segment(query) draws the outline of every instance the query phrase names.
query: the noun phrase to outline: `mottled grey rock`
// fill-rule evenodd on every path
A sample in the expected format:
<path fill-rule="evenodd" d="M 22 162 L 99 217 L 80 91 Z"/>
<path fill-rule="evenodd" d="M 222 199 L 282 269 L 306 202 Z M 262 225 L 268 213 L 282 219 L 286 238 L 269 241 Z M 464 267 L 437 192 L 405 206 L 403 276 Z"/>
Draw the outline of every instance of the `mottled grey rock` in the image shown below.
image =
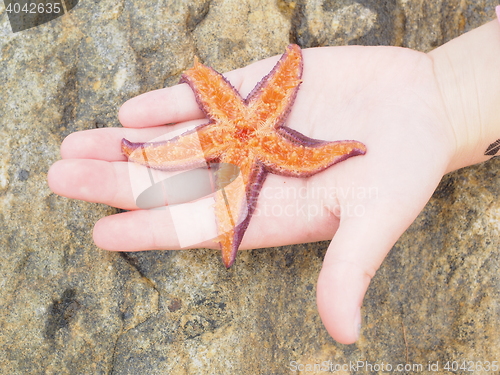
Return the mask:
<path fill-rule="evenodd" d="M 177 252 L 108 253 L 95 247 L 90 236 L 94 222 L 117 211 L 109 207 L 66 199 L 52 194 L 45 181 L 48 167 L 59 158 L 59 146 L 66 135 L 78 130 L 119 125 L 116 116 L 119 107 L 128 97 L 176 83 L 182 71 L 192 65 L 194 55 L 223 72 L 281 52 L 290 41 L 305 47 L 348 44 L 397 45 L 427 51 L 492 18 L 497 0 L 444 0 L 429 2 L 414 0 L 309 0 L 262 2 L 229 0 L 211 1 L 82 1 L 68 14 L 38 27 L 12 34 L 5 11 L 0 13 L 0 137 L 2 144 L 0 162 L 0 373 L 11 374 L 292 374 L 291 360 L 304 365 L 331 361 L 342 365 L 356 360 L 382 364 L 414 363 L 426 365 L 430 362 L 500 360 L 499 230 L 500 214 L 499 159 L 447 175 L 426 208 L 393 249 L 372 282 L 364 304 L 362 337 L 356 345 L 344 346 L 334 342 L 322 326 L 315 304 L 315 283 L 328 242 L 242 252 L 235 266 L 227 271 L 220 263 L 218 250 L 196 250 Z"/>

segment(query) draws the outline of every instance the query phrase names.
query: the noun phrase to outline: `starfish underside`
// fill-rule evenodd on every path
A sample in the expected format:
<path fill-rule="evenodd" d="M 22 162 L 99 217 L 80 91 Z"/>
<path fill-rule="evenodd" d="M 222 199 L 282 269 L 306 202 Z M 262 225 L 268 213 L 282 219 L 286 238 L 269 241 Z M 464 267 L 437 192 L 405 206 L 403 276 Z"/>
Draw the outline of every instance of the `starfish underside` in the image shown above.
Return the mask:
<path fill-rule="evenodd" d="M 209 163 L 221 163 L 218 165 L 233 165 L 238 166 L 240 181 L 234 181 L 234 168 L 220 168 L 215 171 L 215 211 L 219 242 L 221 246 L 223 262 L 227 268 L 232 265 L 243 237 L 256 206 L 258 197 L 267 173 L 297 177 L 308 177 L 352 156 L 366 153 L 365 144 L 355 141 L 339 141 L 331 142 L 312 139 L 283 125 L 295 99 L 301 81 L 302 69 L 302 56 L 300 48 L 291 44 L 271 72 L 259 82 L 247 98 L 243 99 L 233 86 L 219 73 L 195 60 L 194 67 L 184 73 L 181 80 L 192 88 L 199 106 L 208 118 L 209 122 L 172 139 L 160 142 L 133 143 L 122 139 L 122 150 L 131 162 L 138 163 L 154 169 L 170 171 L 190 169 L 205 166 Z"/>

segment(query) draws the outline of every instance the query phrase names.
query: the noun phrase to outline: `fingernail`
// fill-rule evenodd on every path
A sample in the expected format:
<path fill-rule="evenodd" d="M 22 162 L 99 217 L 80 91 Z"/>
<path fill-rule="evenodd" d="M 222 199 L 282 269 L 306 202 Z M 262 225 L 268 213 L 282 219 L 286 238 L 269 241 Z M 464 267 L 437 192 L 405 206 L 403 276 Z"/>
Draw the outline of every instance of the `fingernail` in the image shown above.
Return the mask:
<path fill-rule="evenodd" d="M 356 313 L 354 322 L 355 326 L 355 332 L 356 340 L 358 340 L 360 336 L 361 328 L 361 312 L 359 307 Z"/>

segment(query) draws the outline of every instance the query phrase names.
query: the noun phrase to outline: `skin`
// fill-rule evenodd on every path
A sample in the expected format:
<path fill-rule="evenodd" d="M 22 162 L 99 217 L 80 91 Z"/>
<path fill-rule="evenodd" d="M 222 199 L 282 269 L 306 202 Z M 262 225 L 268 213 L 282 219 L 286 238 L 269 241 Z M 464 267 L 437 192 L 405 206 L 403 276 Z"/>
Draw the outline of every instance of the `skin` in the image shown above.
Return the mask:
<path fill-rule="evenodd" d="M 315 190 L 324 187 L 341 193 L 321 199 L 299 196 L 300 203 L 320 208 L 321 214 L 308 219 L 306 215 L 269 215 L 263 211 L 252 218 L 240 248 L 249 249 L 332 239 L 327 251 L 317 285 L 318 309 L 326 329 L 340 343 L 349 344 L 357 341 L 361 320 L 360 307 L 370 281 L 393 245 L 424 207 L 444 174 L 459 168 L 490 159 L 483 155 L 488 145 L 500 137 L 499 99 L 500 73 L 495 67 L 500 66 L 500 27 L 495 20 L 442 46 L 429 54 L 393 47 L 327 47 L 303 50 L 304 60 L 303 82 L 286 125 L 312 138 L 327 140 L 355 139 L 364 143 L 369 150 L 366 155 L 349 159 L 307 179 L 268 175 L 256 208 L 277 205 L 284 207 L 295 203 L 295 199 L 281 199 L 274 193 L 283 188 Z M 144 141 L 169 131 L 206 122 L 189 87 L 183 84 L 143 94 L 126 102 L 119 111 L 119 118 L 124 128 L 106 128 L 77 132 L 67 137 L 61 147 L 62 159 L 51 167 L 48 176 L 49 187 L 57 194 L 71 198 L 100 203 L 132 211 L 102 218 L 95 225 L 93 235 L 97 247 L 113 251 L 132 251 L 154 249 L 178 249 L 179 245 L 173 224 L 164 212 L 137 209 L 131 189 L 128 164 L 120 149 L 121 138 Z M 270 71 L 279 57 L 273 57 L 225 74 L 244 98 L 260 79 Z M 339 207 L 359 207 L 356 214 L 333 209 Z M 212 240 L 192 246 L 219 248 Z M 369 194 L 349 194 L 353 187 Z"/>

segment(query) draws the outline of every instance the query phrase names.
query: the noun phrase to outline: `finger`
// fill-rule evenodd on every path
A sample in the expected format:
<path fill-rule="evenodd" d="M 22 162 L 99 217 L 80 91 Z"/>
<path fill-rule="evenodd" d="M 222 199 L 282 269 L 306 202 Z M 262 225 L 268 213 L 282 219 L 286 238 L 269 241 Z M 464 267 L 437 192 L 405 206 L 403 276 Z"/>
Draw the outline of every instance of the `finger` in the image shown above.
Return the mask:
<path fill-rule="evenodd" d="M 382 209 L 374 210 L 362 217 L 351 217 L 341 221 L 339 228 L 332 241 L 325 257 L 322 269 L 319 276 L 317 290 L 317 300 L 319 313 L 327 330 L 336 341 L 345 344 L 352 344 L 358 339 L 361 322 L 361 314 L 360 310 L 363 299 L 370 282 L 385 257 L 399 237 L 413 221 L 413 217 L 404 218 Z"/>
<path fill-rule="evenodd" d="M 209 193 L 206 186 L 199 187 L 198 185 L 206 184 L 204 179 L 193 180 L 199 175 L 190 178 L 185 176 L 184 180 L 190 181 L 198 186 L 192 187 L 179 187 L 179 178 L 175 181 L 169 180 L 175 173 L 152 170 L 140 165 L 124 162 L 110 162 L 98 160 L 76 159 L 66 159 L 56 162 L 48 171 L 48 185 L 54 193 L 73 199 L 77 199 L 95 203 L 102 203 L 111 206 L 129 210 L 160 207 L 172 202 L 178 203 L 200 198 Z M 163 193 L 162 186 L 166 187 L 168 194 Z"/>
<path fill-rule="evenodd" d="M 207 121 L 205 120 L 196 120 L 169 126 L 161 126 L 144 129 L 110 128 L 94 129 L 76 132 L 69 135 L 65 138 L 61 146 L 61 157 L 64 159 L 93 159 L 111 161 L 124 161 L 128 159 L 123 155 L 121 148 L 121 142 L 123 138 L 127 139 L 133 142 L 151 142 L 165 140 L 173 137 L 199 125 Z"/>
<path fill-rule="evenodd" d="M 56 162 L 48 171 L 48 185 L 54 193 L 70 198 L 96 203 L 101 203 L 124 209 L 132 210 L 161 207 L 170 204 L 177 204 L 202 198 L 212 193 L 209 173 L 202 170 L 194 170 L 186 172 L 167 172 L 150 169 L 136 164 L 124 162 L 110 162 L 99 160 L 77 159 L 66 159 Z M 199 171 L 203 173 L 192 173 Z"/>
<path fill-rule="evenodd" d="M 61 157 L 64 159 L 90 159 L 113 160 L 126 160 L 126 158 L 122 153 L 120 143 L 121 139 L 125 137 L 125 129 L 121 128 L 105 128 L 101 129 L 94 129 L 76 132 L 69 135 L 65 138 L 61 146 Z"/>
<path fill-rule="evenodd" d="M 95 224 L 93 232 L 93 238 L 96 245 L 104 250 L 119 251 L 166 250 L 173 250 L 181 248 L 169 210 L 165 209 L 163 210 L 143 210 L 127 212 L 109 216 L 102 218 Z M 208 241 L 205 247 L 209 247 L 215 245 Z"/>
<path fill-rule="evenodd" d="M 113 251 L 173 250 L 195 248 L 220 248 L 215 240 L 217 236 L 215 216 L 208 206 L 200 210 L 193 208 L 191 202 L 177 206 L 163 207 L 158 209 L 134 211 L 108 216 L 99 220 L 94 227 L 94 240 L 97 246 L 103 249 Z M 251 221 L 239 250 L 278 246 L 305 242 L 298 228 L 293 229 L 292 235 L 279 231 L 272 232 L 269 227 L 259 224 L 259 220 Z M 293 221 L 288 224 L 293 225 Z"/>
<path fill-rule="evenodd" d="M 170 249 L 204 247 L 219 248 L 218 244 L 213 241 L 217 234 L 215 215 L 213 210 L 214 202 L 212 197 L 206 197 L 196 201 L 152 210 L 143 210 L 109 216 L 100 220 L 94 231 L 94 238 L 99 247 L 107 250 L 126 251 L 134 251 L 156 249 Z M 317 210 L 314 210 L 314 219 L 306 213 L 302 207 L 304 202 L 285 204 L 281 200 L 263 196 L 245 233 L 240 249 L 244 249 L 268 247 L 325 240 L 331 238 L 338 225 L 338 221 L 335 217 L 319 215 Z M 282 231 L 285 226 L 288 231 Z"/>
<path fill-rule="evenodd" d="M 199 108 L 196 102 L 194 94 L 187 84 L 180 84 L 174 86 L 145 93 L 131 99 L 124 103 L 120 109 L 118 116 L 121 123 L 124 127 L 135 128 L 149 127 L 203 118 L 204 114 Z"/>
<path fill-rule="evenodd" d="M 121 123 L 124 127 L 133 128 L 149 127 L 204 118 L 204 113 L 199 107 L 191 88 L 186 84 L 180 84 L 174 86 L 145 93 L 131 99 L 124 103 L 120 109 L 118 116 Z M 256 62 L 246 67 L 235 70 L 224 74 L 224 75 L 243 97 L 247 96 L 261 77 L 267 74 L 279 58 L 279 56 L 275 56 L 270 58 Z"/>
<path fill-rule="evenodd" d="M 77 199 L 95 203 L 103 203 L 115 207 L 127 209 L 137 209 L 133 195 L 130 182 L 129 175 L 128 163 L 124 162 L 109 162 L 97 160 L 66 159 L 58 161 L 51 166 L 48 173 L 48 183 L 51 190 L 56 194 L 73 199 Z"/>

